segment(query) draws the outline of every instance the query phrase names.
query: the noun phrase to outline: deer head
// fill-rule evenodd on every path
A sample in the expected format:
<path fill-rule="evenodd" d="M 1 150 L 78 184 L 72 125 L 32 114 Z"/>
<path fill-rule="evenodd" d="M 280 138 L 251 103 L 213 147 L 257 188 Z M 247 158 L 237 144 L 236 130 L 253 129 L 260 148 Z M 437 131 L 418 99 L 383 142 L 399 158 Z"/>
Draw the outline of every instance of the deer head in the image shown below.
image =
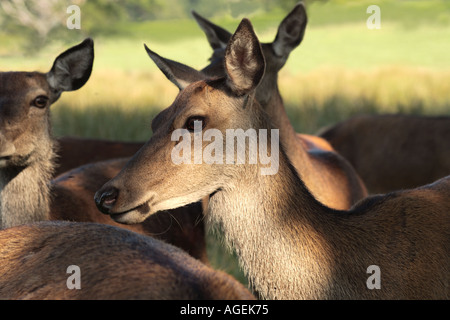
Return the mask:
<path fill-rule="evenodd" d="M 142 221 L 152 213 L 182 206 L 199 200 L 226 186 L 226 182 L 234 175 L 239 173 L 245 165 L 235 164 L 236 159 L 231 163 L 225 159 L 225 154 L 216 162 L 195 164 L 195 153 L 190 154 L 191 164 L 176 164 L 172 161 L 178 145 L 187 141 L 192 149 L 196 148 L 196 135 L 204 135 L 200 147 L 203 153 L 207 149 L 212 137 L 204 138 L 208 129 L 214 129 L 217 134 L 226 136 L 228 129 L 240 129 L 244 130 L 270 127 L 269 121 L 259 116 L 260 107 L 253 97 L 255 91 L 264 74 L 265 64 L 261 47 L 249 20 L 244 19 L 230 40 L 225 53 L 224 63 L 226 76 L 218 79 L 209 79 L 197 71 L 163 58 L 147 48 L 148 53 L 168 78 L 180 88 L 180 92 L 171 106 L 156 116 L 152 123 L 153 136 L 128 163 L 119 175 L 103 186 L 95 195 L 95 200 L 99 210 L 106 214 L 110 214 L 114 220 L 124 223 L 137 223 Z M 185 131 L 182 141 L 173 138 L 178 129 Z M 227 150 L 227 143 L 223 141 L 222 150 Z"/>
<path fill-rule="evenodd" d="M 71 48 L 59 55 L 48 73 L 32 72 L 0 72 L 0 169 L 11 166 L 18 167 L 23 167 L 42 156 L 46 155 L 50 141 L 49 107 L 58 99 L 63 91 L 71 91 L 76 90 L 83 86 L 90 77 L 94 55 L 92 39 L 87 39 L 80 44 Z"/>

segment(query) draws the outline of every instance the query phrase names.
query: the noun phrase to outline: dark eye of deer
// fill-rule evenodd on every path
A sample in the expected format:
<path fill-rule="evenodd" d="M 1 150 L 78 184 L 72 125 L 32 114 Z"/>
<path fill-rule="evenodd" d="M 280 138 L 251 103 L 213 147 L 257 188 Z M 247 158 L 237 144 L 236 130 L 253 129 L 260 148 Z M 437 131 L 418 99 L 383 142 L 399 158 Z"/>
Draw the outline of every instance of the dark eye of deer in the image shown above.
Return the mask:
<path fill-rule="evenodd" d="M 38 108 L 45 108 L 47 106 L 49 98 L 45 96 L 39 96 L 35 98 L 32 103 L 32 106 L 34 106 Z"/>
<path fill-rule="evenodd" d="M 193 132 L 194 132 L 196 122 L 201 122 L 199 126 L 199 124 L 196 125 L 202 129 L 204 129 L 204 128 L 206 124 L 205 118 L 200 116 L 193 116 L 187 119 L 185 126 L 188 131 Z"/>

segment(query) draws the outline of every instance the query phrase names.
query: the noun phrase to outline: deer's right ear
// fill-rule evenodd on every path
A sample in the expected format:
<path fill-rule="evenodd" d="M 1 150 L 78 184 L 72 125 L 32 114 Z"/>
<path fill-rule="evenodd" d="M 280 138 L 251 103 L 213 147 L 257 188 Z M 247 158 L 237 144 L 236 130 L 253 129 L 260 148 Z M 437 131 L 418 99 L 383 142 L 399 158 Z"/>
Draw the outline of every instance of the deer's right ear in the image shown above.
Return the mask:
<path fill-rule="evenodd" d="M 299 2 L 293 9 L 283 20 L 280 24 L 276 37 L 272 45 L 273 50 L 277 56 L 287 58 L 292 50 L 296 48 L 302 41 L 304 36 L 307 23 L 307 15 L 306 10 L 303 3 Z"/>
<path fill-rule="evenodd" d="M 225 49 L 229 40 L 230 40 L 232 34 L 226 30 L 214 24 L 208 20 L 201 16 L 193 10 L 191 12 L 196 21 L 200 27 L 204 32 L 210 45 L 214 50 L 221 49 Z"/>
<path fill-rule="evenodd" d="M 88 38 L 81 43 L 69 49 L 58 56 L 55 60 L 51 69 L 47 74 L 47 80 L 51 88 L 58 94 L 64 91 L 71 91 L 79 89 L 87 82 L 90 77 L 92 70 L 94 58 L 94 44 L 92 39 Z"/>
<path fill-rule="evenodd" d="M 144 44 L 144 46 L 150 58 L 154 61 L 157 66 L 171 82 L 177 86 L 181 91 L 190 84 L 197 81 L 204 80 L 206 77 L 200 72 L 190 67 L 175 61 L 164 58 L 160 56 L 151 50 Z"/>
<path fill-rule="evenodd" d="M 237 95 L 244 95 L 255 89 L 263 77 L 265 70 L 265 61 L 259 41 L 249 20 L 244 18 L 230 40 L 226 49 L 225 58 L 225 68 L 227 76 L 227 83 L 231 90 Z"/>

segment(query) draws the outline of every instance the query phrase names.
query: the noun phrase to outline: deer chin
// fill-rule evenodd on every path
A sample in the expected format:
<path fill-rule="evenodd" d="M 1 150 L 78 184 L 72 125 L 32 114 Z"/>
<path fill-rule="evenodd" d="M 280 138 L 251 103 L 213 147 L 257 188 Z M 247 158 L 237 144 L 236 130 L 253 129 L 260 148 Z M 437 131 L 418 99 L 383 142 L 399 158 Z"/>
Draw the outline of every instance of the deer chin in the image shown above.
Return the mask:
<path fill-rule="evenodd" d="M 143 204 L 136 207 L 127 211 L 119 213 L 110 213 L 111 218 L 115 221 L 119 223 L 126 224 L 137 224 L 142 222 L 148 217 L 157 211 L 152 210 L 149 201 Z"/>
<path fill-rule="evenodd" d="M 24 167 L 28 166 L 33 159 L 33 152 L 28 154 L 22 155 L 16 154 L 0 156 L 0 168 L 15 167 Z"/>
<path fill-rule="evenodd" d="M 154 194 L 151 198 L 142 204 L 128 210 L 116 213 L 111 211 L 109 214 L 113 220 L 119 223 L 126 224 L 134 224 L 141 223 L 151 215 L 157 212 L 162 211 L 169 210 L 181 207 L 199 201 L 203 197 L 195 195 L 194 197 L 176 197 L 168 199 L 164 199 L 156 200 Z"/>

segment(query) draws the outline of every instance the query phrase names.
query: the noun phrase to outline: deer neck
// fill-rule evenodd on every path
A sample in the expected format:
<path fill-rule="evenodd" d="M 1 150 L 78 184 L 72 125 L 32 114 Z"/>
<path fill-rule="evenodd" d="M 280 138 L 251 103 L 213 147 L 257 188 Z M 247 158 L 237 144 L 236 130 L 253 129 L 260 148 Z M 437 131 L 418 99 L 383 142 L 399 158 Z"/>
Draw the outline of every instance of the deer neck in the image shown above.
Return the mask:
<path fill-rule="evenodd" d="M 331 261 L 325 253 L 328 249 L 327 243 L 321 233 L 316 230 L 318 213 L 322 212 L 326 214 L 326 208 L 316 201 L 299 178 L 295 170 L 281 150 L 279 172 L 274 175 L 260 176 L 257 166 L 246 166 L 244 174 L 224 188 L 211 195 L 207 217 L 211 225 L 221 230 L 226 244 L 234 249 L 254 291 L 262 298 L 271 299 L 295 299 L 326 298 L 326 294 L 316 288 L 326 288 L 326 280 L 331 272 Z M 304 287 L 313 288 L 311 292 L 305 292 Z M 324 277 L 317 277 L 318 273 Z"/>
<path fill-rule="evenodd" d="M 54 166 L 53 160 L 55 156 L 52 143 L 45 150 L 31 155 L 32 160 L 26 166 L 20 167 L 10 167 L 0 169 L 0 229 L 33 222 L 45 220 L 49 219 L 50 195 L 50 181 L 52 177 Z"/>
<path fill-rule="evenodd" d="M 276 80 L 263 82 L 262 86 L 259 90 L 270 93 L 257 98 L 259 99 L 260 104 L 270 118 L 274 128 L 279 128 L 280 140 L 284 146 L 287 157 L 292 161 L 295 160 L 294 165 L 298 170 L 301 168 L 307 168 L 309 161 L 309 157 L 307 151 L 299 142 L 298 135 L 292 125 L 285 109 L 282 97 L 281 97 L 277 83 L 277 78 L 274 79 Z"/>

